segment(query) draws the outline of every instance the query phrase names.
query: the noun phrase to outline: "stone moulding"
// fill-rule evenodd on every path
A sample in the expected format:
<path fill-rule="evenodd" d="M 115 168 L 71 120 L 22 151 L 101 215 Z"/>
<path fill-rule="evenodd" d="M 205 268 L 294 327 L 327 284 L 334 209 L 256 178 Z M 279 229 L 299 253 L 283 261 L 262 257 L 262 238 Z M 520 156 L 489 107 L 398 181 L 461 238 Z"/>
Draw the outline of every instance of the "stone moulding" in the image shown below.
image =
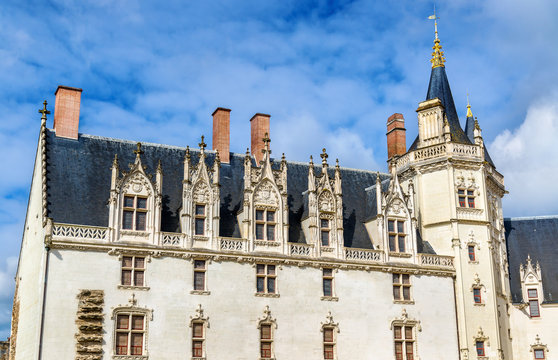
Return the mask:
<path fill-rule="evenodd" d="M 317 258 L 294 258 L 290 256 L 280 254 L 248 253 L 240 254 L 234 251 L 164 248 L 153 246 L 140 246 L 143 244 L 112 244 L 102 245 L 98 243 L 58 241 L 54 240 L 51 245 L 51 249 L 64 249 L 69 250 L 105 252 L 113 256 L 118 256 L 122 254 L 135 254 L 145 256 L 149 262 L 150 258 L 171 257 L 189 259 L 193 257 L 203 257 L 215 261 L 228 261 L 242 263 L 266 263 L 283 264 L 292 266 L 321 268 L 325 266 L 330 267 L 337 267 L 341 269 L 390 272 L 397 271 L 411 272 L 415 274 L 439 276 L 455 277 L 455 270 L 453 266 L 453 257 L 425 254 L 419 254 L 419 257 L 425 257 L 429 260 L 420 260 L 418 264 L 406 263 L 365 262 L 357 260 L 329 258 L 325 259 Z"/>

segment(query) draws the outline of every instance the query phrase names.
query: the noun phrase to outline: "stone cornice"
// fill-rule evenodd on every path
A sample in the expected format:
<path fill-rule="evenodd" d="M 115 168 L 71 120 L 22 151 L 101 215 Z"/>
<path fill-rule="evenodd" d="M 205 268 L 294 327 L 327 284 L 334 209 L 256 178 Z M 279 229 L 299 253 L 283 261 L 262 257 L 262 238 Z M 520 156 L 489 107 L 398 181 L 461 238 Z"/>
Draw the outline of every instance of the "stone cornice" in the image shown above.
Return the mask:
<path fill-rule="evenodd" d="M 243 254 L 211 250 L 189 249 L 168 249 L 142 244 L 103 244 L 88 242 L 66 241 L 53 240 L 50 249 L 103 252 L 112 255 L 126 254 L 130 253 L 147 256 L 151 258 L 170 257 L 188 259 L 200 257 L 208 258 L 217 262 L 226 261 L 244 263 L 271 262 L 290 266 L 322 268 L 326 266 L 349 270 L 356 270 L 390 272 L 404 272 L 419 275 L 427 275 L 449 277 L 455 277 L 455 269 L 439 266 L 431 266 L 427 267 L 409 263 L 395 263 L 391 262 L 379 263 L 362 263 L 342 259 L 324 258 L 304 259 L 275 253 L 273 254 L 253 253 Z"/>

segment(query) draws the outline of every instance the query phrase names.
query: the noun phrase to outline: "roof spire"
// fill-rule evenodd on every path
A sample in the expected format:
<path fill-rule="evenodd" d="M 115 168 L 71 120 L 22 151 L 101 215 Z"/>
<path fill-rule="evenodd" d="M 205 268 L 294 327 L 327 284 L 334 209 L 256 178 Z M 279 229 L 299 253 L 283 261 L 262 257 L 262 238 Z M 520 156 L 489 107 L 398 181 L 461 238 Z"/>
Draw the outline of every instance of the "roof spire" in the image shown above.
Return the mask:
<path fill-rule="evenodd" d="M 432 64 L 432 68 L 440 67 L 444 67 L 445 57 L 444 59 L 444 54 L 442 50 L 442 46 L 440 44 L 440 40 L 438 36 L 437 23 L 437 19 L 440 19 L 436 15 L 435 7 L 434 9 L 434 14 L 429 16 L 427 19 L 434 20 L 435 30 L 435 35 L 434 46 L 431 48 L 434 50 L 432 54 L 432 59 L 430 60 Z"/>
<path fill-rule="evenodd" d="M 467 112 L 466 116 L 467 118 L 472 117 L 473 117 L 470 104 L 469 101 L 469 93 L 467 93 Z"/>

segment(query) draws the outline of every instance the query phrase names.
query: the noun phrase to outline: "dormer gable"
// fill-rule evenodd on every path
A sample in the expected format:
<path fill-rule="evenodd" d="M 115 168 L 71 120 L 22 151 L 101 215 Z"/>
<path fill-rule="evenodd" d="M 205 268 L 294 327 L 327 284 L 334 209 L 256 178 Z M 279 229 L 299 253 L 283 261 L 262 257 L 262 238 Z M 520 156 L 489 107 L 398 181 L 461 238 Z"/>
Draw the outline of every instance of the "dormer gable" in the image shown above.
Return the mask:
<path fill-rule="evenodd" d="M 134 152 L 136 155 L 134 163 L 129 164 L 129 171 L 120 171 L 117 154 L 115 155 L 111 169 L 111 192 L 109 202 L 109 227 L 112 241 L 137 241 L 155 244 L 160 228 L 160 222 L 162 199 L 162 178 L 163 174 L 160 161 L 157 168 L 154 182 L 152 174 L 145 173 L 146 168 L 142 163 L 141 156 L 144 152 L 139 141 Z"/>
<path fill-rule="evenodd" d="M 309 238 L 309 243 L 313 245 L 316 250 L 316 256 L 337 257 L 342 256 L 343 246 L 343 211 L 341 177 L 338 159 L 336 162 L 334 177 L 330 177 L 328 169 L 329 168 L 327 160 L 328 156 L 325 147 L 321 153 L 322 163 L 322 171 L 320 175 L 316 176 L 312 156 L 310 159 L 308 175 L 308 217 L 304 222 L 308 230 Z"/>
<path fill-rule="evenodd" d="M 187 148 L 184 160 L 183 196 L 182 207 L 180 214 L 180 218 L 181 228 L 187 239 L 186 243 L 188 247 L 199 248 L 213 248 L 213 242 L 219 234 L 219 210 L 220 198 L 219 179 L 220 163 L 218 151 L 211 169 L 206 163 L 206 158 L 204 137 L 203 135 L 199 144 L 200 149 L 198 163 L 193 166 L 189 147 Z"/>
<path fill-rule="evenodd" d="M 247 151 L 244 163 L 244 199 L 242 212 L 238 215 L 243 237 L 249 239 L 249 246 L 252 251 L 269 251 L 283 253 L 287 250 L 288 232 L 287 178 L 287 163 L 283 153 L 279 169 L 274 169 L 270 156 L 269 141 L 267 133 L 263 140 L 265 144 L 263 151 L 263 159 L 259 165 L 253 166 L 252 155 Z"/>

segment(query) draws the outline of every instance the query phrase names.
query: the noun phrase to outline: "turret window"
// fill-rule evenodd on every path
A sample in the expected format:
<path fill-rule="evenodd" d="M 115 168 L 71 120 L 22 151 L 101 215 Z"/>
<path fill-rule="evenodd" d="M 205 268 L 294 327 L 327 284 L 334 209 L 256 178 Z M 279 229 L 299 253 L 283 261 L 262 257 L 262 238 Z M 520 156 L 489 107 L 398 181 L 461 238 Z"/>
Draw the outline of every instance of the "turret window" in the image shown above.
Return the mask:
<path fill-rule="evenodd" d="M 474 299 L 474 303 L 476 304 L 480 304 L 482 303 L 481 290 L 480 288 L 474 288 L 473 291 Z"/>
<path fill-rule="evenodd" d="M 256 210 L 256 240 L 263 240 L 274 241 L 275 239 L 276 215 L 274 210 Z"/>
<path fill-rule="evenodd" d="M 123 211 L 122 228 L 128 230 L 146 231 L 147 209 L 147 198 L 138 196 L 124 195 Z"/>
<path fill-rule="evenodd" d="M 485 354 L 484 341 L 476 341 L 476 348 L 477 356 L 485 356 Z"/>
<path fill-rule="evenodd" d="M 458 189 L 458 197 L 459 205 L 460 207 L 464 207 L 475 208 L 475 201 L 474 190 Z"/>
<path fill-rule="evenodd" d="M 390 252 L 405 252 L 406 247 L 405 246 L 406 235 L 405 230 L 405 221 L 401 220 L 394 220 L 390 219 L 388 222 L 388 226 L 389 248 Z"/>
<path fill-rule="evenodd" d="M 468 245 L 468 253 L 469 261 L 474 261 L 476 260 L 475 251 L 475 246 L 473 245 Z"/>

